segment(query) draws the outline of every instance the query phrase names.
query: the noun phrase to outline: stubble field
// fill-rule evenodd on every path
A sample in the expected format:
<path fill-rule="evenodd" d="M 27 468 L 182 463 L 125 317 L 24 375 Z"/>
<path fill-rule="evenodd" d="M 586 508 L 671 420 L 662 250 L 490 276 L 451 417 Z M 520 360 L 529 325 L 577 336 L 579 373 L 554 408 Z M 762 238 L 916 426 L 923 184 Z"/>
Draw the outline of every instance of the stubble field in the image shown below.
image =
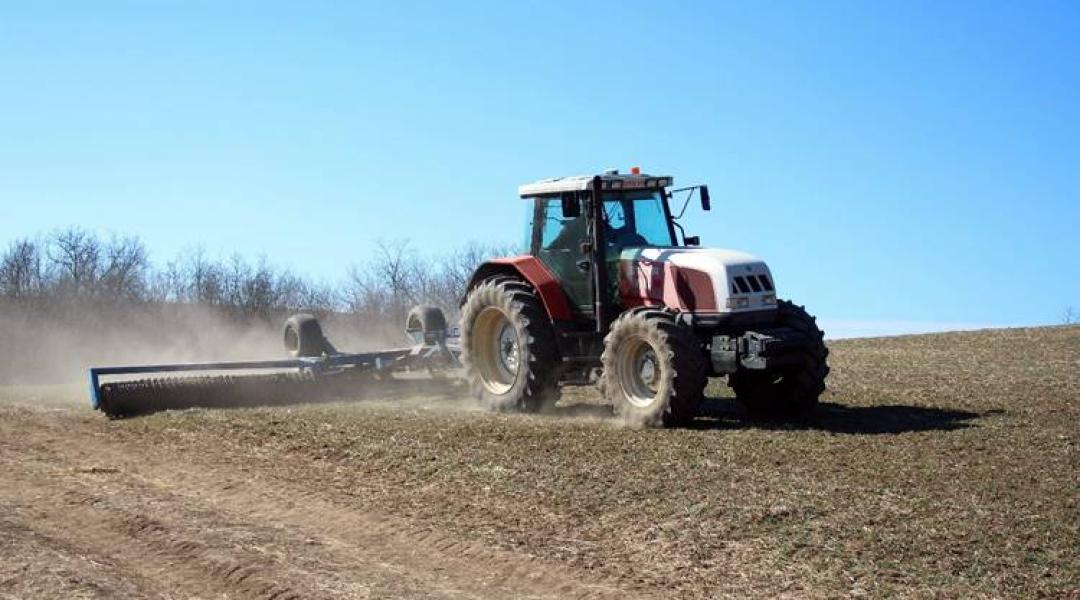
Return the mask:
<path fill-rule="evenodd" d="M 86 408 L 80 387 L 28 387 L 0 390 L 0 598 L 299 598 L 958 597 L 1080 597 L 1080 327 L 989 331 L 832 342 L 830 385 L 817 419 L 793 424 L 748 420 L 718 380 L 703 417 L 690 429 L 634 431 L 620 426 L 589 393 L 576 393 L 552 416 L 491 415 L 450 394 L 372 398 L 360 402 L 254 409 L 187 410 L 112 422 Z"/>

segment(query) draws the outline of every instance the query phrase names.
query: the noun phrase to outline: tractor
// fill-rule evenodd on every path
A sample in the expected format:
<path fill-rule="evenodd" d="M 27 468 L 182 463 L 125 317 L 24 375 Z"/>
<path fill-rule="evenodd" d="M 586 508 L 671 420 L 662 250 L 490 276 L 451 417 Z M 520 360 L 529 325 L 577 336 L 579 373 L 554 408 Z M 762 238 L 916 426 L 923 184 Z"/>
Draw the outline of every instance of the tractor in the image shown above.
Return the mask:
<path fill-rule="evenodd" d="M 828 350 L 816 321 L 803 307 L 778 298 L 774 278 L 765 262 L 741 251 L 700 248 L 700 238 L 687 235 L 678 221 L 696 191 L 703 210 L 711 210 L 707 186 L 672 189 L 672 177 L 642 174 L 636 167 L 628 175 L 611 170 L 598 175 L 552 178 L 521 186 L 518 191 L 527 204 L 529 224 L 525 255 L 488 260 L 475 271 L 461 305 L 461 347 L 464 372 L 471 391 L 487 408 L 500 411 L 536 411 L 559 400 L 562 385 L 594 385 L 627 423 L 639 426 L 678 426 L 690 422 L 698 413 L 709 377 L 725 376 L 739 401 L 750 411 L 766 415 L 806 415 L 814 409 L 825 386 Z M 675 216 L 670 203 L 679 192 L 686 195 L 681 211 Z"/>
<path fill-rule="evenodd" d="M 98 367 L 89 370 L 92 406 L 114 418 L 182 407 L 289 403 L 348 397 L 363 385 L 388 385 L 401 373 L 426 373 L 440 382 L 459 372 L 482 405 L 497 411 L 537 411 L 558 401 L 563 385 L 594 385 L 628 424 L 655 427 L 684 425 L 697 416 L 709 377 L 725 376 L 736 397 L 751 411 L 769 415 L 804 415 L 815 409 L 829 370 L 823 333 L 803 307 L 778 298 L 773 276 L 764 261 L 738 251 L 700 248 L 700 238 L 686 235 L 679 221 L 696 192 L 703 210 L 711 210 L 707 186 L 672 189 L 672 177 L 647 175 L 634 168 L 628 175 L 609 170 L 599 175 L 556 178 L 521 186 L 518 191 L 527 204 L 529 226 L 524 255 L 490 260 L 476 268 L 460 306 L 460 335 L 437 307 L 415 307 L 404 323 L 411 347 L 363 353 L 341 353 L 326 339 L 316 317 L 304 313 L 287 320 L 283 338 L 287 359 L 239 362 Z M 674 215 L 670 203 L 679 192 L 686 195 L 679 214 Z M 193 376 L 157 376 L 193 372 Z"/>

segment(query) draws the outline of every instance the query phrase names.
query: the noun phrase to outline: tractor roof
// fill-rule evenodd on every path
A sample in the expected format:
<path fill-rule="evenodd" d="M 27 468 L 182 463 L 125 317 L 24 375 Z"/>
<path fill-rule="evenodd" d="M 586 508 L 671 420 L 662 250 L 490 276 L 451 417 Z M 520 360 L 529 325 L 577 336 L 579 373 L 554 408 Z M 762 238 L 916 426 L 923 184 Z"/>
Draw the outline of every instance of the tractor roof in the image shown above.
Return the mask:
<path fill-rule="evenodd" d="M 595 175 L 581 175 L 546 179 L 519 186 L 519 196 L 527 197 L 556 194 L 565 192 L 589 190 L 594 177 L 600 177 L 604 189 L 616 190 L 629 189 L 660 189 L 672 185 L 674 179 L 669 176 L 657 176 L 645 174 L 619 174 L 617 170 L 611 170 Z"/>

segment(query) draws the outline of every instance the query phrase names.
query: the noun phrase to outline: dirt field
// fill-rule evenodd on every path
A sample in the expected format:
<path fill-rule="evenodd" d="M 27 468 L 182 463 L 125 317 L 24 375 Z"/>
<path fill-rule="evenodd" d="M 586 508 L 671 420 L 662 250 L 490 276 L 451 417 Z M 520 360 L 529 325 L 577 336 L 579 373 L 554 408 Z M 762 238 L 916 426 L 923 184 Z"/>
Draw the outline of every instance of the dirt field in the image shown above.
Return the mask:
<path fill-rule="evenodd" d="M 585 396 L 553 416 L 499 416 L 477 412 L 461 401 L 431 398 L 280 408 L 182 411 L 112 422 L 86 408 L 82 388 L 8 388 L 0 407 L 0 598 L 316 598 L 951 597 L 1080 597 L 1080 327 L 967 333 L 834 342 L 830 388 L 819 418 L 807 424 L 748 422 L 728 399 L 710 400 L 707 416 L 691 429 L 638 431 L 620 428 Z"/>

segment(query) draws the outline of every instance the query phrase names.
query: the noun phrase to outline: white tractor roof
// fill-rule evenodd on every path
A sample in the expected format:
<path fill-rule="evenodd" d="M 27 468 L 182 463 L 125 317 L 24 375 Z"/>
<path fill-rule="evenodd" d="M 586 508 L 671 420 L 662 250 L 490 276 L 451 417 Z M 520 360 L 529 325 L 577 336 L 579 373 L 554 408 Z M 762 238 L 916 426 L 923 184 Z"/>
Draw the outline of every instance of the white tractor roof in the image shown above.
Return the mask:
<path fill-rule="evenodd" d="M 589 190 L 594 177 L 600 177 L 604 189 L 616 190 L 629 189 L 660 189 L 672 185 L 674 179 L 669 176 L 657 176 L 645 174 L 619 174 L 618 171 L 611 170 L 597 175 L 584 175 L 545 179 L 532 183 L 519 186 L 519 196 L 526 197 L 554 194 L 565 192 Z"/>

